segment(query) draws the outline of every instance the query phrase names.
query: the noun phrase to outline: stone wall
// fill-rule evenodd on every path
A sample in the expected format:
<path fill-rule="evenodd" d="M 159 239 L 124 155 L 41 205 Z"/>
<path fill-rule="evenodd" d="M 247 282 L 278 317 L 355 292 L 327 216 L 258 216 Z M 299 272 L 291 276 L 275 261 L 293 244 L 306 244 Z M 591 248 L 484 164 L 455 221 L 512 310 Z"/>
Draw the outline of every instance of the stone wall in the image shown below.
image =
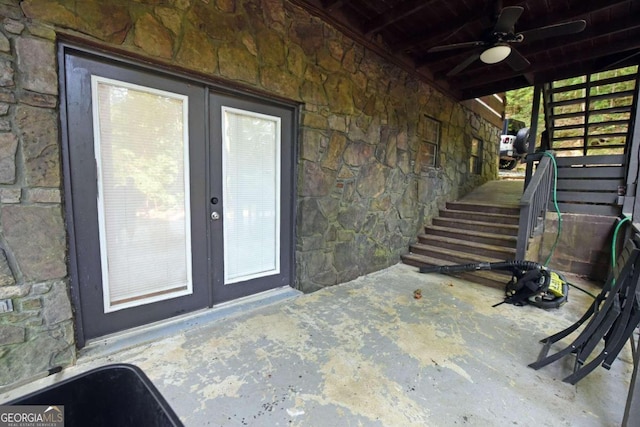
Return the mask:
<path fill-rule="evenodd" d="M 337 116 L 333 109 L 308 112 L 304 121 L 298 197 L 297 250 L 298 281 L 306 291 L 343 282 L 398 262 L 400 254 L 407 252 L 409 244 L 446 201 L 456 199 L 481 183 L 496 176 L 495 132 L 493 128 L 432 89 L 390 69 L 386 73 L 384 63 L 365 55 L 360 64 L 370 78 L 354 95 L 353 114 Z M 416 125 L 424 113 L 442 122 L 442 129 L 438 167 L 432 168 L 422 164 L 423 143 L 416 131 Z M 482 176 L 469 174 L 470 141 L 474 134 L 485 140 L 485 161 Z"/>
<path fill-rule="evenodd" d="M 296 252 L 297 270 L 296 285 L 307 292 L 338 283 L 398 262 L 399 256 L 445 201 L 457 198 L 497 174 L 497 152 L 498 130 L 433 88 L 393 66 L 314 17 L 283 0 L 0 0 L 0 298 L 11 298 L 15 311 L 0 315 L 0 385 L 38 373 L 56 365 L 73 363 L 75 356 L 72 316 L 66 267 L 66 234 L 61 203 L 60 143 L 58 133 L 58 96 L 55 42 L 63 33 L 83 38 L 107 48 L 115 48 L 161 64 L 171 65 L 301 103 L 298 161 Z M 425 114 L 439 120 L 442 126 L 437 168 L 424 165 L 424 147 L 416 126 Z M 484 140 L 484 167 L 480 176 L 468 173 L 472 136 Z"/>
<path fill-rule="evenodd" d="M 55 33 L 49 28 L 24 19 L 22 12 L 15 3 L 1 4 L 0 45 L 0 299 L 11 299 L 13 312 L 0 313 L 0 386 L 21 378 L 40 374 L 52 366 L 71 364 L 75 358 L 75 352 L 72 313 L 68 292 L 66 261 L 66 238 L 61 201 L 61 182 L 57 108 L 58 94 L 55 54 Z"/>

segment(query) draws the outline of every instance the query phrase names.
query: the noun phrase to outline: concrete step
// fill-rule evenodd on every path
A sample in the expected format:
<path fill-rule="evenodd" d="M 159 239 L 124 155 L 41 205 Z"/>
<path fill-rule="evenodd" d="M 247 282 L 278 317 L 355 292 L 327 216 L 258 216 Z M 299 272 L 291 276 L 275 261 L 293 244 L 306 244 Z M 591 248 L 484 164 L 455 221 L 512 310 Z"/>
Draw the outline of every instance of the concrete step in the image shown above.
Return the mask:
<path fill-rule="evenodd" d="M 453 276 L 462 278 L 469 281 L 504 291 L 507 283 L 511 279 L 511 274 L 507 272 L 489 271 L 475 271 L 471 272 L 468 272 L 453 274 Z M 422 255 L 410 253 L 401 256 L 403 263 L 417 267 L 428 266 L 452 265 L 453 264 L 449 261 Z M 476 262 L 474 259 L 467 262 Z"/>
<path fill-rule="evenodd" d="M 441 209 L 439 217 L 452 218 L 491 223 L 501 224 L 518 225 L 519 223 L 519 216 L 515 215 L 509 215 L 489 213 L 459 210 L 447 209 Z"/>
<path fill-rule="evenodd" d="M 449 237 L 457 239 L 466 239 L 466 240 L 485 244 L 510 248 L 516 248 L 517 242 L 517 238 L 516 236 L 496 234 L 483 232 L 472 230 L 461 229 L 452 227 L 443 227 L 435 225 L 425 226 L 425 234 L 430 235 L 435 235 L 445 237 Z M 419 235 L 418 240 L 420 240 L 423 235 Z"/>
<path fill-rule="evenodd" d="M 437 217 L 432 220 L 433 225 L 437 226 L 454 228 L 466 230 L 471 230 L 479 232 L 510 236 L 517 236 L 518 232 L 518 226 L 511 224 L 503 224 L 462 219 L 454 218 L 447 218 Z"/>
<path fill-rule="evenodd" d="M 467 211 L 489 213 L 506 215 L 519 216 L 520 210 L 519 206 L 509 206 L 486 203 L 488 204 L 481 203 L 456 201 L 454 202 L 448 202 L 446 205 L 447 209 L 463 211 Z"/>
<path fill-rule="evenodd" d="M 461 239 L 432 235 L 422 235 L 418 244 L 437 247 L 452 250 L 459 252 L 472 254 L 502 260 L 507 260 L 515 258 L 516 249 L 502 246 L 489 245 Z"/>
<path fill-rule="evenodd" d="M 462 201 L 447 202 L 445 209 L 440 209 L 439 216 L 432 219 L 432 224 L 425 226 L 423 234 L 418 235 L 417 242 L 410 246 L 410 253 L 401 257 L 404 263 L 416 266 L 432 266 L 466 264 L 482 262 L 496 262 L 515 259 L 516 252 L 520 210 L 518 204 L 518 199 L 515 195 L 516 185 L 509 185 L 509 195 L 499 189 L 482 186 L 478 190 L 480 194 L 467 195 Z M 503 290 L 511 277 L 511 272 L 493 271 L 476 271 L 457 274 L 470 280 Z"/>
<path fill-rule="evenodd" d="M 415 243 L 410 246 L 410 253 L 429 257 L 446 261 L 450 264 L 462 264 L 482 262 L 495 262 L 504 261 L 504 259 L 493 258 L 471 253 L 467 253 L 434 246 L 421 243 Z"/>

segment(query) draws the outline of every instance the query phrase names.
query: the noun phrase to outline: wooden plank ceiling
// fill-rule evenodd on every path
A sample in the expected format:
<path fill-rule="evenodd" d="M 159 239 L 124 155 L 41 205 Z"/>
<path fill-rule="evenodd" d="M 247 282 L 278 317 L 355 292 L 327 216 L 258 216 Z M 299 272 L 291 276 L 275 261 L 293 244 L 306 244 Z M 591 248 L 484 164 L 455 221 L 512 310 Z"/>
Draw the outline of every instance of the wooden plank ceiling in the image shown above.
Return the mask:
<path fill-rule="evenodd" d="M 640 63 L 640 0 L 540 0 L 512 1 L 460 0 L 290 0 L 295 4 L 305 9 L 409 72 L 414 73 L 421 79 L 435 85 L 458 100 L 464 100 L 532 85 Z M 480 60 L 479 55 L 497 43 L 504 43 L 513 50 L 506 60 L 493 64 L 487 64 Z M 534 29 L 570 22 L 574 24 L 538 31 Z M 435 47 L 460 43 L 465 45 L 438 51 Z M 507 23 L 507 28 L 496 28 L 498 22 Z M 560 34 L 580 30 L 576 33 Z"/>

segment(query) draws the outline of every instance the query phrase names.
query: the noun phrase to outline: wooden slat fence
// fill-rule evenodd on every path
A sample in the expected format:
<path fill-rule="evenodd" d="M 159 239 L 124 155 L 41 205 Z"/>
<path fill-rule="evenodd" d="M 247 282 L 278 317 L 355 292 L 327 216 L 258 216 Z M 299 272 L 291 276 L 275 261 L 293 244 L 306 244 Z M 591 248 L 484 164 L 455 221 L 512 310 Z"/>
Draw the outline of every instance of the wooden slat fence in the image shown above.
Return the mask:
<path fill-rule="evenodd" d="M 558 173 L 557 199 L 559 208 L 562 213 L 573 213 L 612 216 L 618 216 L 621 212 L 621 207 L 618 203 L 618 188 L 624 185 L 624 175 L 625 171 L 623 155 L 597 155 L 592 156 L 570 157 L 557 157 Z M 552 205 L 548 208 L 553 211 L 554 207 Z"/>

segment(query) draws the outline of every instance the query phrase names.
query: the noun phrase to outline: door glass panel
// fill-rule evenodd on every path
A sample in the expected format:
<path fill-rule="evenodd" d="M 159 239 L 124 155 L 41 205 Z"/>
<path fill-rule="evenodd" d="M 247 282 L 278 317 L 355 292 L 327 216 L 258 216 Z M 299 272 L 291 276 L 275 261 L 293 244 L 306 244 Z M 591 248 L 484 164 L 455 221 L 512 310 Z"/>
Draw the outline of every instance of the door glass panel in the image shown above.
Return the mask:
<path fill-rule="evenodd" d="M 223 216 L 224 264 L 224 283 L 229 284 L 272 275 L 280 273 L 280 148 L 281 118 L 222 106 L 223 150 L 222 154 L 224 211 Z"/>
<path fill-rule="evenodd" d="M 180 296 L 192 294 L 190 215 L 189 211 L 188 100 L 186 96 L 96 76 L 92 76 L 92 89 L 94 133 L 98 186 L 98 216 L 105 313 Z"/>

